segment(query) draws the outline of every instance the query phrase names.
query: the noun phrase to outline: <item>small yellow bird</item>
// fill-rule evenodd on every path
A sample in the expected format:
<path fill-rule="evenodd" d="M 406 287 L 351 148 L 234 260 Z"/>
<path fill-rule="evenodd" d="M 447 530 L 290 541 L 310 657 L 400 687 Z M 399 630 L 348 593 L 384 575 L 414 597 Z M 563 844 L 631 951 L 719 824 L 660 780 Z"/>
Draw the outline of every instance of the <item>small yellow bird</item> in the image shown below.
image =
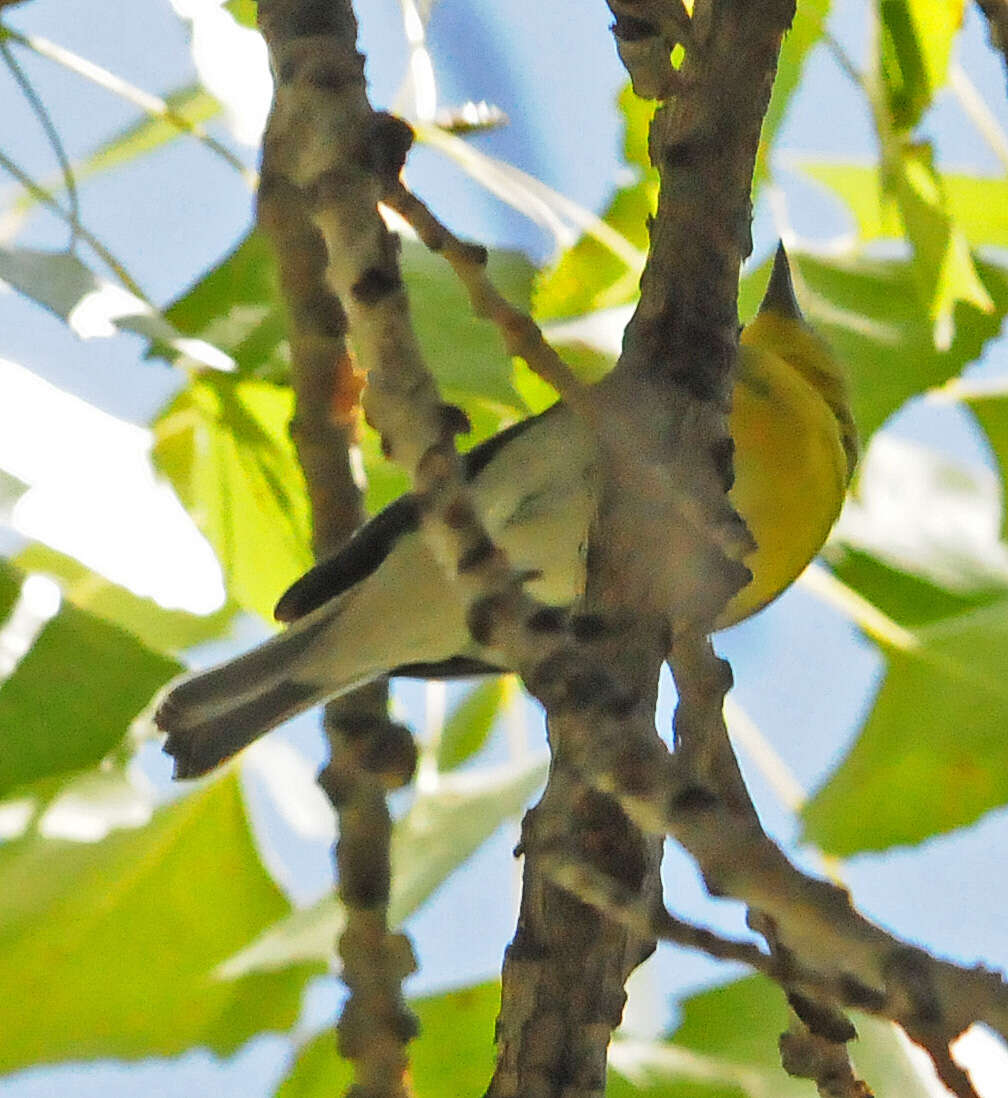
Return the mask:
<path fill-rule="evenodd" d="M 747 523 L 758 547 L 746 560 L 754 579 L 731 600 L 717 625 L 722 627 L 739 622 L 765 606 L 787 588 L 819 552 L 838 516 L 859 455 L 857 433 L 850 406 L 846 371 L 824 340 L 805 323 L 795 298 L 786 252 L 778 246 L 768 286 L 758 314 L 741 334 L 730 426 L 735 445 L 735 481 L 728 498 Z"/>
<path fill-rule="evenodd" d="M 338 554 L 314 567 L 282 596 L 274 613 L 290 627 L 251 651 L 217 667 L 182 679 L 167 692 L 156 713 L 156 724 L 169 735 L 164 750 L 174 757 L 177 779 L 203 774 L 287 718 L 373 679 L 392 674 L 432 678 L 508 671 L 503 653 L 477 645 L 467 629 L 464 604 L 421 538 L 417 500 L 408 493 L 369 521 Z M 755 536 L 757 547 L 746 560 L 754 579 L 731 600 L 717 625 L 728 626 L 756 612 L 784 590 L 817 553 L 839 513 L 858 451 L 843 369 L 824 342 L 804 323 L 794 295 L 787 258 L 780 246 L 759 315 L 742 331 L 730 424 L 735 443 L 735 482 L 728 496 Z M 476 446 L 464 456 L 464 469 L 473 499 L 492 538 L 505 550 L 515 567 L 529 573 L 528 592 L 546 605 L 573 606 L 585 591 L 587 544 L 597 502 L 596 443 L 586 425 L 560 402 Z"/>

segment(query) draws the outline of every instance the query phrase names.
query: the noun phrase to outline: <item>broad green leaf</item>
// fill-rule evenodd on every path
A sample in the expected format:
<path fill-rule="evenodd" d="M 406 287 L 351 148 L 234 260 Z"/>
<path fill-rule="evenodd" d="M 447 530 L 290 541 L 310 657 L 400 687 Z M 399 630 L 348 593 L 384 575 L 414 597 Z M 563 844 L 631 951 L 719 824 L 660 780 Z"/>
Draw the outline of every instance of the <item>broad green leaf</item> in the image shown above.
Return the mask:
<path fill-rule="evenodd" d="M 64 775 L 95 765 L 123 740 L 131 721 L 147 706 L 155 690 L 180 670 L 181 664 L 149 649 L 124 630 L 72 606 L 65 606 L 43 626 L 30 649 L 0 686 L 0 795 L 47 777 Z M 5 568 L 0 589 L 0 603 L 7 601 L 13 573 Z"/>
<path fill-rule="evenodd" d="M 253 29 L 257 29 L 257 5 L 256 0 L 227 0 L 223 7 L 228 10 L 239 24 Z"/>
<path fill-rule="evenodd" d="M 635 166 L 644 173 L 654 172 L 649 155 L 649 137 L 651 121 L 655 112 L 655 105 L 652 101 L 643 99 L 634 93 L 631 85 L 627 82 L 618 95 L 617 105 L 624 119 L 623 158 L 626 164 Z M 642 242 L 646 242 L 646 235 L 642 234 L 637 238 Z"/>
<path fill-rule="evenodd" d="M 92 571 L 79 561 L 39 543 L 34 543 L 17 555 L 15 562 L 24 572 L 45 574 L 60 583 L 64 597 L 78 607 L 124 629 L 154 651 L 171 652 L 182 650 L 221 636 L 236 612 L 236 607 L 226 605 L 219 610 L 203 616 L 180 610 L 168 610 L 152 599 L 142 597 Z"/>
<path fill-rule="evenodd" d="M 790 1079 L 780 1066 L 777 1039 L 787 1025 L 787 1008 L 780 989 L 758 977 L 740 980 L 690 997 L 681 1004 L 683 1021 L 667 1041 L 630 1049 L 613 1049 L 614 1066 L 635 1088 L 613 1091 L 622 1098 L 637 1094 L 666 1098 L 756 1098 L 763 1093 L 778 1098 L 810 1098 L 813 1088 L 806 1082 Z"/>
<path fill-rule="evenodd" d="M 897 129 L 909 130 L 916 126 L 938 90 L 945 84 L 952 44 L 962 24 L 965 0 L 879 0 L 880 28 L 880 69 L 889 112 Z"/>
<path fill-rule="evenodd" d="M 962 301 L 986 312 L 994 312 L 994 304 L 983 283 L 964 235 L 950 214 L 942 178 L 935 168 L 930 143 L 901 143 L 886 156 L 884 180 L 887 191 L 893 194 L 914 253 L 913 268 L 918 295 L 931 318 L 935 345 L 945 350 L 950 344 L 954 330 L 954 310 L 957 302 Z"/>
<path fill-rule="evenodd" d="M 840 856 L 915 842 L 973 823 L 990 810 L 1008 802 L 1008 743 L 1003 732 L 1008 722 L 1008 683 L 1003 672 L 1008 658 L 1008 597 L 990 605 L 891 636 L 874 636 L 887 663 L 885 677 L 865 725 L 848 754 L 803 811 L 804 837 L 829 853 Z"/>
<path fill-rule="evenodd" d="M 443 776 L 434 792 L 418 795 L 407 814 L 394 824 L 391 849 L 393 874 L 389 913 L 390 924 L 397 927 L 433 893 L 438 886 L 491 836 L 506 818 L 518 815 L 546 777 L 545 763 L 521 769 L 507 767 L 487 772 L 466 772 Z M 261 969 L 267 970 L 305 961 L 324 961 L 331 955 L 331 944 L 344 925 L 343 907 L 327 896 L 312 907 L 298 911 L 268 929 L 259 939 L 227 961 L 222 971 L 231 976 Z"/>
<path fill-rule="evenodd" d="M 1001 487 L 994 476 L 883 435 L 875 439 L 827 554 L 837 575 L 893 622 L 865 623 L 886 660 L 885 679 L 864 727 L 849 754 L 806 811 L 807 835 L 837 855 L 914 841 L 967 824 L 1008 799 L 1008 744 L 999 730 L 1008 716 L 1008 692 L 996 663 L 1008 650 L 1008 546 L 1000 541 Z"/>
<path fill-rule="evenodd" d="M 53 1061 L 177 1055 L 199 1045 L 225 1056 L 264 1030 L 288 1028 L 297 1017 L 304 983 L 318 968 L 258 975 L 231 982 L 212 978 L 214 966 L 289 908 L 258 862 L 235 778 L 229 775 L 159 810 L 146 828 L 115 832 L 100 843 L 79 843 L 30 835 L 0 847 L 0 985 L 18 992 L 0 997 L 0 1072 Z"/>
<path fill-rule="evenodd" d="M 225 354 L 204 341 L 184 338 L 151 304 L 118 285 L 98 276 L 75 255 L 64 252 L 53 252 L 24 248 L 0 247 L 0 278 L 58 316 L 81 338 L 109 337 L 119 332 L 131 332 L 160 343 L 204 366 L 219 370 L 229 370 L 233 365 Z"/>
<path fill-rule="evenodd" d="M 876 125 L 882 149 L 884 189 L 894 198 L 914 252 L 914 269 L 917 292 L 930 317 L 936 346 L 944 350 L 950 344 L 954 328 L 956 303 L 962 301 L 989 312 L 994 308 L 969 250 L 967 239 L 952 217 L 941 176 L 935 168 L 930 142 L 913 140 L 912 131 L 946 79 L 951 45 L 962 23 L 964 0 L 880 0 L 879 72 L 885 104 L 873 97 Z"/>
<path fill-rule="evenodd" d="M 450 771 L 479 751 L 486 743 L 503 703 L 508 704 L 513 700 L 514 692 L 513 681 L 502 676 L 493 678 L 474 687 L 458 705 L 447 720 L 438 745 L 437 756 L 438 770 Z"/>
<path fill-rule="evenodd" d="M 853 491 L 831 539 L 830 551 L 849 549 L 871 555 L 909 582 L 916 580 L 945 595 L 944 605 L 951 614 L 1008 595 L 1008 547 L 1001 541 L 1002 485 L 993 473 L 950 459 L 928 448 L 883 434 L 876 436 L 861 463 Z M 905 616 L 894 593 L 881 592 L 880 596 L 898 610 L 890 615 L 905 625 L 916 615 Z M 925 620 L 945 615 L 932 610 Z"/>
<path fill-rule="evenodd" d="M 170 403 L 154 424 L 153 458 L 158 469 L 171 481 L 180 498 L 215 550 L 221 562 L 230 596 L 241 606 L 270 621 L 277 595 L 312 565 L 309 508 L 302 475 L 288 429 L 294 407 L 291 390 L 262 381 L 206 373 L 196 379 Z"/>
<path fill-rule="evenodd" d="M 752 976 L 693 995 L 682 1004 L 682 1023 L 667 1041 L 651 1043 L 615 1041 L 611 1049 L 612 1077 L 606 1093 L 612 1098 L 769 1098 L 812 1098 L 816 1089 L 811 1081 L 788 1077 L 780 1065 L 778 1038 L 788 1027 L 789 1015 L 781 989 L 762 977 Z M 857 1014 L 852 1017 L 859 1035 L 849 1046 L 856 1071 L 881 1098 L 930 1098 L 931 1092 L 912 1066 L 894 1026 Z"/>
<path fill-rule="evenodd" d="M 850 546 L 841 539 L 827 544 L 822 555 L 835 576 L 887 617 L 901 626 L 911 628 L 946 618 L 997 602 L 1006 595 L 1004 586 L 952 589 L 924 576 L 904 571 L 873 554 Z"/>
<path fill-rule="evenodd" d="M 500 989 L 497 983 L 487 983 L 410 1001 L 410 1005 L 420 1025 L 420 1036 L 409 1045 L 411 1093 L 418 1098 L 439 1098 L 482 1094 L 489 1082 L 495 1062 L 493 1029 L 500 1002 Z M 291 1073 L 275 1092 L 275 1098 L 322 1098 L 345 1091 L 352 1080 L 352 1068 L 337 1054 L 334 1034 L 327 1032 L 318 1036 L 302 1050 Z"/>
<path fill-rule="evenodd" d="M 619 107 L 625 121 L 624 140 L 624 160 L 637 177 L 634 183 L 617 191 L 602 219 L 639 251 L 640 264 L 630 265 L 594 237 L 586 235 L 564 253 L 552 268 L 537 278 L 534 296 L 534 310 L 537 321 L 545 321 L 570 317 L 635 301 L 639 293 L 639 282 L 648 241 L 648 221 L 656 207 L 658 191 L 658 173 L 650 164 L 647 151 L 648 132 L 654 105 L 637 97 L 627 84 L 619 96 Z"/>
<path fill-rule="evenodd" d="M 830 0 L 805 0 L 797 9 L 791 28 L 783 40 L 769 106 L 762 125 L 752 187 L 754 201 L 768 174 L 770 156 L 777 133 L 785 117 L 792 97 L 800 82 L 804 65 L 809 53 L 821 38 L 830 9 Z"/>
<path fill-rule="evenodd" d="M 253 229 L 227 256 L 166 310 L 166 318 L 180 330 L 211 343 L 230 355 L 242 375 L 277 381 L 286 378 L 290 362 L 286 320 L 280 300 L 274 260 L 267 238 Z M 150 351 L 176 361 L 179 357 L 171 348 L 155 342 Z"/>
<path fill-rule="evenodd" d="M 186 135 L 186 130 L 170 119 L 145 115 L 140 120 L 100 146 L 87 156 L 71 165 L 72 174 L 78 186 L 89 178 L 113 170 L 161 147 L 171 141 Z M 220 113 L 221 107 L 218 101 L 200 85 L 191 85 L 171 93 L 165 97 L 165 102 L 175 118 L 195 126 L 211 119 Z M 13 203 L 7 217 L 13 215 L 20 219 L 34 208 L 38 200 L 32 193 L 26 192 Z M 42 187 L 50 193 L 57 193 L 64 185 L 64 177 L 60 175 L 43 182 Z"/>
<path fill-rule="evenodd" d="M 511 364 L 495 327 L 491 322 L 473 317 L 466 293 L 445 259 L 414 242 L 404 240 L 401 257 L 403 276 L 409 291 L 411 317 L 427 361 L 447 397 L 468 407 L 473 397 L 499 405 L 502 411 L 521 409 L 521 403 L 511 384 Z M 491 252 L 487 272 L 497 288 L 514 306 L 527 311 L 529 306 L 533 268 L 521 252 L 496 250 Z"/>
<path fill-rule="evenodd" d="M 1008 306 L 1008 270 L 993 263 L 978 262 L 977 270 L 996 308 L 991 314 L 961 302 L 955 306 L 955 336 L 947 352 L 935 349 L 931 326 L 917 303 L 913 273 L 908 262 L 854 256 L 826 259 L 795 253 L 790 256 L 798 297 L 807 318 L 829 342 L 850 373 L 854 415 L 864 444 L 877 428 L 909 398 L 943 384 L 980 355 L 987 341 L 997 337 Z M 741 316 L 751 316 L 766 284 L 769 267 L 766 263 L 744 278 L 740 298 Z"/>
<path fill-rule="evenodd" d="M 397 925 L 424 902 L 446 878 L 485 842 L 506 819 L 520 815 L 528 801 L 540 788 L 546 777 L 546 763 L 534 763 L 520 768 L 509 765 L 494 770 L 466 772 L 443 776 L 437 789 L 431 794 L 418 796 L 410 810 L 394 827 L 392 853 L 393 882 L 389 917 Z"/>
<path fill-rule="evenodd" d="M 850 162 L 818 162 L 805 160 L 794 163 L 796 170 L 828 187 L 849 207 L 857 222 L 860 240 L 901 239 L 904 231 L 896 204 L 881 190 L 881 179 L 878 167 Z M 1008 219 L 1004 212 L 1008 205 L 1008 178 L 942 173 L 941 179 L 948 214 L 971 247 L 990 246 L 1008 247 Z"/>
<path fill-rule="evenodd" d="M 18 598 L 23 580 L 23 576 L 5 561 L 0 558 L 0 627 L 5 622 Z"/>
<path fill-rule="evenodd" d="M 985 434 L 997 461 L 1003 483 L 1008 483 L 1008 393 L 978 393 L 965 397 L 964 402 L 970 407 Z M 1002 537 L 1008 537 L 1008 508 L 1002 508 L 1002 522 L 1001 529 Z"/>

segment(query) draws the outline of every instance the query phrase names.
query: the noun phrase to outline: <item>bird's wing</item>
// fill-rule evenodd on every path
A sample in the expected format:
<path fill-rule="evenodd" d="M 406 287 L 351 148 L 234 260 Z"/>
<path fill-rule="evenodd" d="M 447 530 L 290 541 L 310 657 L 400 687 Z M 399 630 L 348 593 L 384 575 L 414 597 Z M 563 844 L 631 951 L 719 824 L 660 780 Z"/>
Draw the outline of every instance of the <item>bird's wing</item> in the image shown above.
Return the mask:
<path fill-rule="evenodd" d="M 276 621 L 287 623 L 297 620 L 359 583 L 379 567 L 403 533 L 415 530 L 419 525 L 419 512 L 414 495 L 406 494 L 396 500 L 368 522 L 333 556 L 317 564 L 300 578 L 281 596 L 274 610 Z"/>
<path fill-rule="evenodd" d="M 295 621 L 351 588 L 376 571 L 402 535 L 416 531 L 419 526 L 419 512 L 415 496 L 407 493 L 381 511 L 362 527 L 341 550 L 331 557 L 319 563 L 298 580 L 281 596 L 274 610 L 275 620 L 285 623 Z M 463 455 L 464 475 L 470 481 L 478 477 L 504 446 L 560 407 L 555 405 L 539 415 L 519 422 L 487 439 Z"/>

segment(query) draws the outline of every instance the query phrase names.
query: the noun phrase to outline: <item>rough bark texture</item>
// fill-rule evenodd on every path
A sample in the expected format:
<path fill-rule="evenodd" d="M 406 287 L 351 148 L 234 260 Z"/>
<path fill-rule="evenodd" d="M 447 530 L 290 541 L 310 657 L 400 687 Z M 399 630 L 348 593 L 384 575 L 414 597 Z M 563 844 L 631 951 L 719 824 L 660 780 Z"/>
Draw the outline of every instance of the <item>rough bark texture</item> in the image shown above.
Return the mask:
<path fill-rule="evenodd" d="M 389 932 L 386 919 L 390 882 L 389 853 L 391 826 L 385 791 L 410 779 L 415 753 L 408 732 L 387 720 L 387 687 L 379 682 L 327 705 L 323 721 L 331 757 L 319 780 L 337 813 L 339 837 L 334 851 L 338 892 L 348 915 L 339 946 L 343 977 L 351 993 L 337 1031 L 342 1053 L 354 1062 L 360 1098 L 406 1098 L 406 1045 L 417 1027 L 402 998 L 402 982 L 415 966 L 409 944 L 403 935 Z M 289 176 L 284 155 L 286 112 L 274 110 L 265 138 L 258 211 L 260 224 L 272 241 L 288 316 L 291 347 L 291 381 L 297 401 L 291 431 L 305 476 L 313 516 L 313 546 L 317 560 L 330 556 L 346 541 L 365 517 L 351 465 L 351 446 L 355 443 L 361 383 L 346 345 L 347 321 L 341 302 L 324 281 L 329 259 L 304 192 Z M 271 23 L 269 0 L 259 4 L 269 45 L 283 50 L 289 24 L 283 19 Z M 279 73 L 277 99 L 288 92 Z"/>

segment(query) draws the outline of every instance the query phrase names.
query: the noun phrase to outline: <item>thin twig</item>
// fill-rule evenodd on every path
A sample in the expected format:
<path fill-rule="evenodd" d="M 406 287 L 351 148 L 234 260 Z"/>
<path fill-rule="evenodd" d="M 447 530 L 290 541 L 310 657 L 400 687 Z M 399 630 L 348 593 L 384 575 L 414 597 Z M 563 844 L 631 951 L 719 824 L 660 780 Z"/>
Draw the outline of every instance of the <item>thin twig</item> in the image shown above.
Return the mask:
<path fill-rule="evenodd" d="M 79 238 L 86 242 L 129 291 L 145 302 L 149 301 L 142 289 L 122 264 L 107 248 L 101 241 L 82 225 L 78 223 L 75 227 Z M 0 150 L 0 167 L 10 175 L 41 204 L 45 206 L 61 219 L 68 221 L 70 216 L 51 193 L 37 183 L 12 160 Z"/>
<path fill-rule="evenodd" d="M 19 85 L 45 133 L 61 170 L 69 203 L 68 218 L 71 229 L 70 247 L 71 251 L 80 232 L 80 205 L 74 172 L 59 134 L 48 111 L 34 87 L 15 58 L 5 38 L 0 37 L 0 51 L 15 80 Z"/>
<path fill-rule="evenodd" d="M 822 39 L 827 48 L 842 71 L 858 87 L 863 89 L 865 81 L 864 77 L 845 48 L 828 28 L 823 30 Z"/>
<path fill-rule="evenodd" d="M 509 354 L 522 359 L 539 376 L 554 388 L 569 404 L 576 405 L 585 386 L 545 339 L 541 330 L 527 314 L 515 308 L 500 294 L 487 274 L 487 253 L 485 247 L 461 242 L 400 180 L 385 195 L 384 201 L 411 225 L 425 245 L 433 252 L 443 255 L 467 290 L 475 316 L 492 321 L 500 330 Z"/>
<path fill-rule="evenodd" d="M 190 120 L 176 111 L 163 99 L 145 91 L 106 69 L 41 36 L 21 34 L 4 25 L 0 30 L 0 39 L 7 38 L 62 66 L 133 104 L 150 116 L 163 120 L 195 138 L 236 170 L 251 189 L 257 185 L 257 173 L 245 165 L 237 155 L 210 134 L 202 124 Z"/>
<path fill-rule="evenodd" d="M 964 111 L 1000 162 L 1003 168 L 1008 172 L 1008 139 L 998 120 L 982 97 L 963 67 L 957 61 L 951 61 L 949 68 L 949 83 L 956 97 Z"/>

